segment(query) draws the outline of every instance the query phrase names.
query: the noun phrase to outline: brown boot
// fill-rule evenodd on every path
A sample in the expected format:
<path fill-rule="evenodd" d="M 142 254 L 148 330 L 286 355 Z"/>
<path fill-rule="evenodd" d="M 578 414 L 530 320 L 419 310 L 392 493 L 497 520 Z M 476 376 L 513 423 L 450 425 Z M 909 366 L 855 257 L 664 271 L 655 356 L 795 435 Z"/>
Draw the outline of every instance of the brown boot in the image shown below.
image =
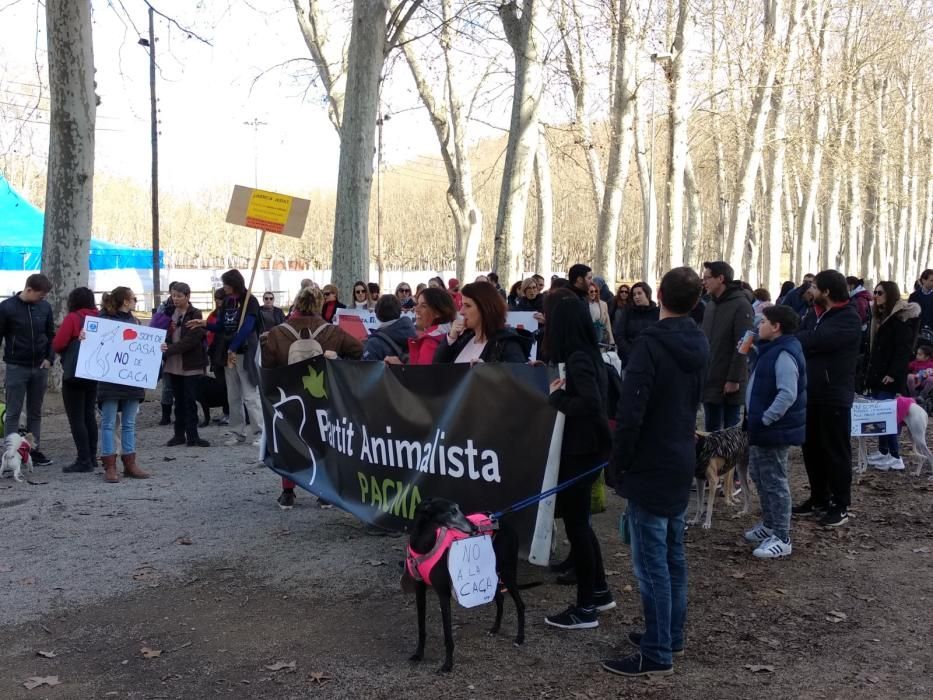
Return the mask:
<path fill-rule="evenodd" d="M 117 457 L 114 453 L 113 455 L 102 455 L 100 459 L 104 469 L 104 478 L 106 483 L 118 483 L 120 481 L 116 466 L 116 461 Z"/>
<path fill-rule="evenodd" d="M 136 463 L 136 453 L 122 454 L 121 458 L 124 468 L 123 473 L 125 477 L 140 479 L 148 479 L 150 475 L 138 467 Z"/>

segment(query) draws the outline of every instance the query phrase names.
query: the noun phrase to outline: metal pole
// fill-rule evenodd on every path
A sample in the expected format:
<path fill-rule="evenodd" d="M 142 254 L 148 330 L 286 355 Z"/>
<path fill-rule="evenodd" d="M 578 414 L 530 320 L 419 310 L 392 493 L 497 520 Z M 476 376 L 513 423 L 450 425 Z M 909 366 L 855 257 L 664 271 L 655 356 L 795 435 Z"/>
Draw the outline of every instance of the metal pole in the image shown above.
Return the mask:
<path fill-rule="evenodd" d="M 151 116 L 151 148 L 152 152 L 151 183 L 152 237 L 153 306 L 154 311 L 160 303 L 161 292 L 160 285 L 160 251 L 159 228 L 158 179 L 158 127 L 156 85 L 156 71 L 154 23 L 154 11 L 150 5 L 148 12 L 149 26 L 150 86 Z"/>

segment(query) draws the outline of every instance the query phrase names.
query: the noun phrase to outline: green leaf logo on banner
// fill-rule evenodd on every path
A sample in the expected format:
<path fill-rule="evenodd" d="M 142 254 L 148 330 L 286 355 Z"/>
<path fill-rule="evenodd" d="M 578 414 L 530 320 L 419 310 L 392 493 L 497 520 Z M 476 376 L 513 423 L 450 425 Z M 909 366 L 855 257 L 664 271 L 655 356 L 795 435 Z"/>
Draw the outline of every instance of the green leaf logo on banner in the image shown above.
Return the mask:
<path fill-rule="evenodd" d="M 302 377 L 302 382 L 305 389 L 311 396 L 318 399 L 327 398 L 327 394 L 324 385 L 324 371 L 318 372 L 310 366 L 308 369 L 308 376 Z"/>

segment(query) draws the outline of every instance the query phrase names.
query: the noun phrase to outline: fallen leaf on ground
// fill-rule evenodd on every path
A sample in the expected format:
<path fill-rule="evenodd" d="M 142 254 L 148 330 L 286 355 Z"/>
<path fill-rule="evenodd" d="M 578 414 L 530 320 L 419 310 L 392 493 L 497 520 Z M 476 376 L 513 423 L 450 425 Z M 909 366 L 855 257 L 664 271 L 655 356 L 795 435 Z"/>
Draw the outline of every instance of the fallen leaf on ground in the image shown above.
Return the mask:
<path fill-rule="evenodd" d="M 382 566 L 386 564 L 386 562 L 379 560 L 367 560 L 366 564 L 367 563 L 374 567 Z"/>
<path fill-rule="evenodd" d="M 182 536 L 177 538 L 174 542 L 175 544 L 186 545 L 192 545 L 192 540 L 187 536 Z"/>
<path fill-rule="evenodd" d="M 288 670 L 293 671 L 296 667 L 296 661 L 285 662 L 283 661 L 280 661 L 264 666 L 265 669 L 271 671 Z"/>
<path fill-rule="evenodd" d="M 156 658 L 162 655 L 162 650 L 158 650 L 147 647 L 143 647 L 140 651 L 144 658 L 150 659 L 152 658 Z"/>
<path fill-rule="evenodd" d="M 43 686 L 53 687 L 60 684 L 58 676 L 47 676 L 45 677 L 31 677 L 23 683 L 24 687 L 31 690 Z"/>
<path fill-rule="evenodd" d="M 12 565 L 7 564 L 3 563 L 0 563 L 0 573 L 7 573 L 12 571 L 13 569 Z"/>
<path fill-rule="evenodd" d="M 918 547 L 920 548 L 915 548 L 911 551 L 914 553 L 929 553 L 931 548 L 927 547 Z"/>
<path fill-rule="evenodd" d="M 787 589 L 779 588 L 774 589 L 780 594 L 785 595 L 789 594 L 788 593 Z"/>
<path fill-rule="evenodd" d="M 748 664 L 743 667 L 754 673 L 761 673 L 759 672 L 774 673 L 775 667 L 771 665 Z"/>
<path fill-rule="evenodd" d="M 743 572 L 736 572 L 732 574 L 731 573 L 731 577 L 737 579 L 741 579 L 745 577 L 745 573 Z"/>
<path fill-rule="evenodd" d="M 329 680 L 333 679 L 329 676 L 328 676 L 323 672 L 313 672 L 309 674 L 308 679 L 309 680 L 319 684 L 325 683 L 328 679 Z"/>
<path fill-rule="evenodd" d="M 830 622 L 835 623 L 841 622 L 847 620 L 847 616 L 845 613 L 838 611 L 829 611 L 826 615 L 825 619 Z"/>
<path fill-rule="evenodd" d="M 57 655 L 52 651 L 41 651 L 41 650 L 36 652 L 36 655 L 41 657 L 48 658 L 55 658 Z"/>

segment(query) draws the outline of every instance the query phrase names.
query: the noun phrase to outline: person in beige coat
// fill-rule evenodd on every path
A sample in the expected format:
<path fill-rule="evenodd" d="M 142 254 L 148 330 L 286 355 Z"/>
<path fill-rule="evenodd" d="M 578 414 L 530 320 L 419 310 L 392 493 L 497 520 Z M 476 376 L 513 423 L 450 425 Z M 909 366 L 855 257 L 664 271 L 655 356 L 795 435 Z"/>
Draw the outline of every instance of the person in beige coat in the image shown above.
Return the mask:
<path fill-rule="evenodd" d="M 612 345 L 613 341 L 607 303 L 600 299 L 598 286 L 591 282 L 588 287 L 587 301 L 591 317 L 597 330 L 597 338 L 598 342 L 603 344 Z"/>

